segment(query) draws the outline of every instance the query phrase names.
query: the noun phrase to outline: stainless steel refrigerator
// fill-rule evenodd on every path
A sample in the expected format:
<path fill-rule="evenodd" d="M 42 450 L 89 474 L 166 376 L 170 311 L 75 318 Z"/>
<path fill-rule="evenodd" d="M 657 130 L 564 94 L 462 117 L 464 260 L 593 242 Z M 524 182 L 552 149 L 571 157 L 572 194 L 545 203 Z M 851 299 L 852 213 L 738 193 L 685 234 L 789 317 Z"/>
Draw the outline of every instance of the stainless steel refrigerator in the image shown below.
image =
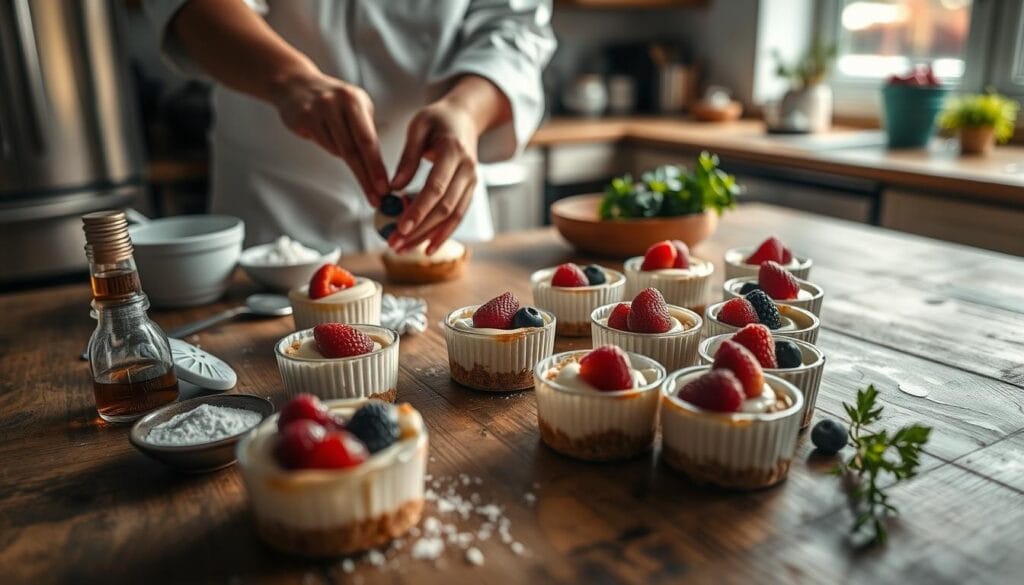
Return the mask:
<path fill-rule="evenodd" d="M 79 215 L 98 209 L 126 207 L 139 197 L 143 190 L 141 134 L 124 52 L 120 46 L 120 5 L 113 0 L 0 0 L 0 284 L 79 271 L 85 269 L 84 242 Z"/>

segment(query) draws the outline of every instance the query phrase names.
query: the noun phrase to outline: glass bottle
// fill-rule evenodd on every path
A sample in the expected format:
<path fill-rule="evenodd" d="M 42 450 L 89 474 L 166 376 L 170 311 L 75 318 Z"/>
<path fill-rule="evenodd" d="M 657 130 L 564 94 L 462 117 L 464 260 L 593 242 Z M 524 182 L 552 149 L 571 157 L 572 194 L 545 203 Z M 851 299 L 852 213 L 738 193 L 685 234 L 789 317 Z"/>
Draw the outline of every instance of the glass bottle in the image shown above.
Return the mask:
<path fill-rule="evenodd" d="M 122 423 L 134 420 L 154 409 L 178 399 L 178 384 L 168 340 L 161 328 L 148 317 L 149 300 L 143 292 L 133 256 L 133 247 L 128 232 L 126 215 L 121 211 L 102 211 L 82 216 L 87 243 L 85 248 L 90 267 L 90 275 L 93 297 L 92 305 L 97 315 L 97 326 L 90 339 L 88 353 L 97 409 L 100 417 L 109 422 Z"/>

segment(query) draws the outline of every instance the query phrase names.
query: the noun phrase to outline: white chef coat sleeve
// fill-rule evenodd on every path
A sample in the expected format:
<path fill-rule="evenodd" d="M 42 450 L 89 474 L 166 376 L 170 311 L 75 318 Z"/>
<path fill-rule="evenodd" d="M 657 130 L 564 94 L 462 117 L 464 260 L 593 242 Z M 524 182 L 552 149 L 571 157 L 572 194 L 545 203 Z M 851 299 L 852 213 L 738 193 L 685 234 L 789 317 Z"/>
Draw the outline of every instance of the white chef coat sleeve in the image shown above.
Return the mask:
<path fill-rule="evenodd" d="M 183 44 L 168 30 L 172 19 L 188 0 L 144 0 L 144 10 L 149 20 L 156 30 L 161 54 L 172 69 L 186 77 L 199 78 L 208 78 L 201 68 L 192 60 Z M 269 11 L 265 0 L 244 0 L 247 6 L 259 14 L 264 15 Z"/>
<path fill-rule="evenodd" d="M 557 46 L 550 24 L 552 6 L 550 0 L 471 0 L 463 20 L 453 55 L 433 79 L 438 82 L 467 74 L 479 75 L 494 83 L 510 101 L 513 116 L 511 122 L 490 130 L 481 137 L 479 150 L 480 162 L 491 162 L 509 159 L 525 146 L 541 122 L 544 111 L 544 95 L 541 73 Z"/>

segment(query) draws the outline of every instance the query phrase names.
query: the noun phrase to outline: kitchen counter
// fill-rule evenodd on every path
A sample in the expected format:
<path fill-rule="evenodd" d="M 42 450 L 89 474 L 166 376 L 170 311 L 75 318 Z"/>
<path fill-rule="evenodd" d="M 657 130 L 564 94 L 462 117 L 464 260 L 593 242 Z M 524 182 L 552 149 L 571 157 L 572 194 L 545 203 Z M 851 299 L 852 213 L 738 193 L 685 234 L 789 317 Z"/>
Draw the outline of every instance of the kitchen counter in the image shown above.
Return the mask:
<path fill-rule="evenodd" d="M 625 463 L 589 464 L 559 456 L 538 442 L 536 402 L 532 393 L 493 394 L 470 391 L 450 382 L 445 345 L 437 324 L 450 308 L 486 300 L 508 287 L 528 303 L 530 271 L 579 257 L 550 229 L 513 233 L 476 247 L 467 276 L 459 281 L 424 287 L 386 286 L 386 291 L 428 299 L 431 330 L 402 340 L 398 394 L 422 412 L 431 434 L 428 472 L 432 479 L 499 506 L 509 521 L 510 537 L 526 549 L 519 555 L 496 534 L 474 544 L 484 553 L 484 566 L 472 567 L 452 544 L 437 564 L 410 557 L 411 537 L 380 566 L 359 559 L 353 564 L 304 561 L 270 551 L 257 540 L 247 515 L 245 494 L 236 467 L 198 477 L 176 474 L 131 448 L 126 427 L 111 427 L 97 420 L 87 366 L 76 357 L 94 325 L 88 316 L 89 289 L 86 283 L 0 295 L 0 462 L 0 559 L 5 583 L 471 583 L 627 583 L 791 581 L 860 583 L 1013 582 L 1024 570 L 1024 477 L 1024 365 L 1023 259 L 762 205 L 749 205 L 725 216 L 716 235 L 694 251 L 716 262 L 716 290 L 720 290 L 724 249 L 754 243 L 770 230 L 815 262 L 810 279 L 826 289 L 819 345 L 828 357 L 815 416 L 843 416 L 842 404 L 870 382 L 880 389 L 886 429 L 919 421 L 934 427 L 919 476 L 893 489 L 890 495 L 902 512 L 887 547 L 862 555 L 851 550 L 844 537 L 851 521 L 837 478 L 828 472 L 837 461 L 812 454 L 808 433 L 801 434 L 788 481 L 774 488 L 746 494 L 696 487 L 660 463 L 656 452 Z M 292 319 L 226 323 L 189 339 L 234 365 L 240 378 L 234 391 L 268 396 L 279 407 L 285 399 L 272 350 L 273 342 L 292 331 Z M 225 301 L 207 307 L 151 313 L 165 329 L 211 314 L 240 301 L 254 287 L 240 276 Z M 428 501 L 424 514 L 474 534 L 482 521 L 474 514 L 465 519 Z M 383 270 L 375 254 L 346 257 L 343 265 L 360 275 L 383 280 Z M 589 346 L 589 340 L 558 339 L 556 351 Z"/>
<path fill-rule="evenodd" d="M 969 195 L 971 199 L 1024 208 L 1024 147 L 1015 145 L 1001 146 L 989 157 L 959 157 L 953 140 L 936 140 L 929 149 L 889 150 L 884 145 L 884 135 L 881 131 L 839 127 L 820 135 L 772 135 L 766 133 L 763 121 L 745 119 L 728 123 L 704 123 L 681 118 L 555 118 L 544 124 L 533 137 L 532 145 L 548 147 L 566 144 L 596 142 L 625 142 L 642 145 L 689 150 L 710 150 L 730 159 L 881 181 L 892 186 L 919 190 L 934 194 Z"/>

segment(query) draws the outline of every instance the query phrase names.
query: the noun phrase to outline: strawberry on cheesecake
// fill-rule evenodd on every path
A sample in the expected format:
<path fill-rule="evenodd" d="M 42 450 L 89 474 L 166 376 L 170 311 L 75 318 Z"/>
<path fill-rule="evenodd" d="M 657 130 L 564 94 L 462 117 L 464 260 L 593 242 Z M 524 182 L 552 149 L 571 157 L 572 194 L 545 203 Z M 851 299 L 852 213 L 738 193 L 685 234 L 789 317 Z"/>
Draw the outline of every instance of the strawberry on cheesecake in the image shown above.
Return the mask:
<path fill-rule="evenodd" d="M 764 372 L 756 356 L 744 346 L 732 340 L 724 340 L 719 345 L 711 366 L 696 366 L 671 373 L 663 386 L 661 420 L 663 441 L 662 456 L 668 465 L 682 472 L 698 483 L 708 483 L 732 489 L 755 489 L 771 486 L 785 478 L 794 455 L 804 401 L 800 390 L 785 380 Z"/>
<path fill-rule="evenodd" d="M 643 257 L 634 257 L 627 260 L 624 265 L 624 271 L 626 275 L 626 297 L 632 297 L 645 288 L 657 288 L 670 304 L 701 312 L 707 303 L 711 277 L 714 271 L 714 265 L 710 262 L 691 256 L 685 243 L 678 240 L 665 240 L 654 244 L 648 249 Z"/>
<path fill-rule="evenodd" d="M 775 335 L 764 324 L 754 323 L 745 326 L 734 333 L 727 333 L 710 337 L 701 343 L 698 351 L 702 363 L 709 364 L 713 363 L 718 352 L 726 341 L 738 343 L 753 354 L 765 373 L 777 376 L 799 388 L 804 396 L 804 408 L 801 414 L 801 428 L 809 426 L 820 385 L 826 357 L 816 346 L 807 342 Z"/>
<path fill-rule="evenodd" d="M 311 278 L 310 283 L 293 289 L 287 293 L 293 309 L 293 315 L 297 330 L 311 328 L 318 324 L 333 322 L 342 323 L 379 324 L 382 293 L 382 286 L 375 281 L 362 277 L 356 277 L 342 267 L 332 264 L 324 264 Z"/>
<path fill-rule="evenodd" d="M 778 304 L 761 289 L 754 289 L 742 296 L 709 306 L 704 314 L 704 338 L 733 331 L 751 323 L 760 323 L 768 327 L 773 333 L 814 343 L 817 338 L 820 322 L 815 314 L 807 310 L 789 304 Z"/>
<path fill-rule="evenodd" d="M 654 360 L 634 353 L 629 353 L 614 345 L 603 345 L 591 350 L 570 351 L 552 356 L 538 363 L 534 371 L 540 434 L 545 444 L 563 454 L 584 460 L 601 461 L 629 458 L 650 450 L 655 437 L 659 385 L 665 379 L 665 369 Z"/>
<path fill-rule="evenodd" d="M 727 280 L 723 283 L 724 300 L 743 296 L 755 290 L 761 290 L 777 303 L 795 306 L 819 315 L 825 291 L 819 286 L 804 280 L 799 279 L 777 262 L 769 260 L 761 264 L 756 277 L 740 277 Z"/>
<path fill-rule="evenodd" d="M 590 313 L 597 307 L 622 300 L 625 286 L 625 277 L 622 273 L 594 264 L 583 267 L 573 263 L 565 263 L 556 267 L 542 269 L 534 272 L 530 279 L 534 301 L 537 306 L 551 312 L 557 319 L 557 334 L 576 337 L 589 335 L 591 331 Z"/>
<path fill-rule="evenodd" d="M 447 346 L 452 379 L 458 383 L 478 390 L 497 391 L 522 390 L 533 386 L 532 370 L 536 363 L 552 354 L 554 345 L 556 318 L 552 313 L 535 307 L 521 306 L 518 299 L 509 291 L 481 305 L 463 307 L 448 313 L 443 325 Z"/>
<path fill-rule="evenodd" d="M 427 433 L 419 413 L 406 403 L 398 406 L 371 400 L 336 400 L 325 404 L 309 394 L 299 394 L 284 405 L 279 414 L 266 420 L 240 442 L 236 452 L 259 536 L 270 545 L 285 552 L 312 557 L 340 556 L 378 547 L 405 533 L 420 520 L 424 498 L 424 480 L 427 452 Z"/>
<path fill-rule="evenodd" d="M 285 390 L 292 394 L 307 392 L 326 399 L 349 398 L 376 398 L 394 403 L 397 395 L 399 336 L 394 330 L 374 325 L 351 325 L 339 323 L 326 323 L 288 335 L 278 341 L 275 347 L 275 354 Z"/>
<path fill-rule="evenodd" d="M 702 319 L 698 314 L 686 308 L 667 304 L 660 291 L 654 288 L 647 288 L 637 293 L 629 303 L 615 303 L 596 308 L 591 315 L 592 327 L 592 341 L 594 346 L 609 344 L 616 345 L 627 351 L 637 353 L 654 359 L 670 371 L 694 364 L 696 359 L 696 350 L 700 337 Z"/>
<path fill-rule="evenodd" d="M 798 278 L 806 280 L 809 275 L 812 262 L 809 258 L 797 257 L 778 237 L 772 236 L 762 242 L 756 249 L 748 248 L 734 248 L 726 251 L 725 256 L 726 273 L 724 277 L 728 280 L 735 278 L 757 275 L 759 267 L 765 262 L 772 261 L 778 264 Z"/>

